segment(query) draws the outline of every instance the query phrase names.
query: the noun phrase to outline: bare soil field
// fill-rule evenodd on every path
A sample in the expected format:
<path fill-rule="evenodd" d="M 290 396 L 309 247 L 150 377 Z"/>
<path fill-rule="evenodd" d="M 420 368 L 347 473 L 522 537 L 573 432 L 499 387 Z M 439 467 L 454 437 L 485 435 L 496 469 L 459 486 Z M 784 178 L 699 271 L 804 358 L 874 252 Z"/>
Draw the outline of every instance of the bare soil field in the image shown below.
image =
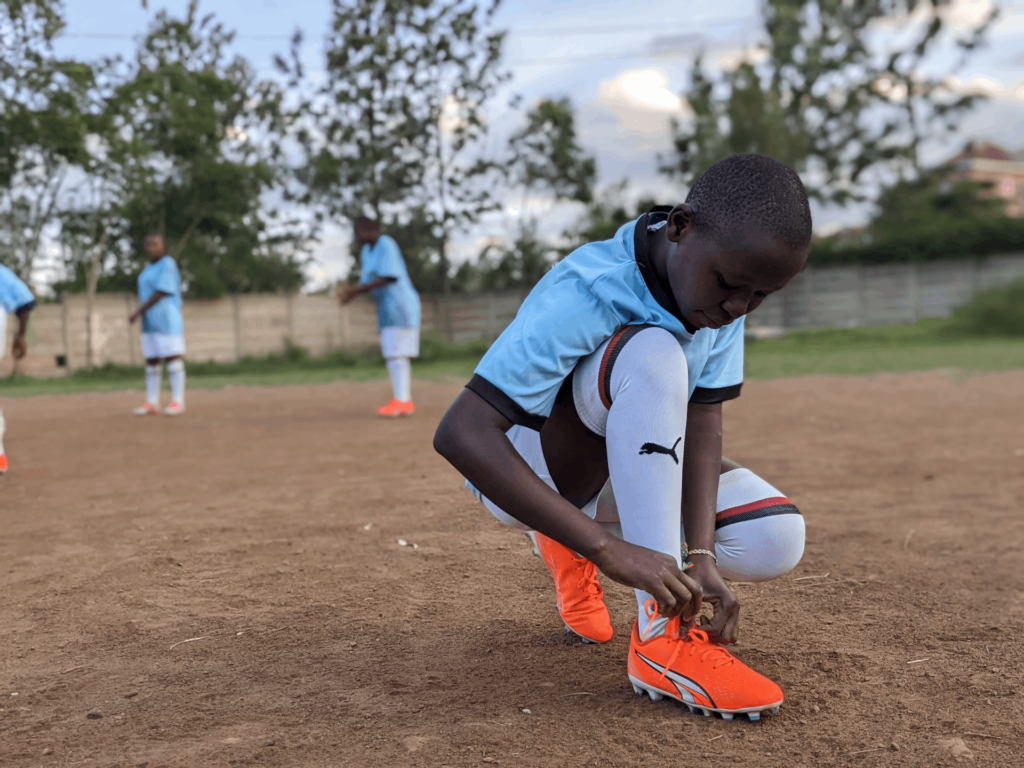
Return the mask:
<path fill-rule="evenodd" d="M 462 488 L 459 476 L 430 448 L 435 424 L 460 387 L 417 382 L 417 416 L 397 422 L 379 421 L 372 410 L 389 395 L 385 381 L 192 392 L 184 418 L 132 418 L 139 394 L 113 393 L 5 400 L 11 473 L 0 479 L 0 764 L 7 766 L 635 766 L 867 766 L 1024 765 L 1024 371 L 972 376 L 947 373 L 755 380 L 726 409 L 726 453 L 770 480 L 803 509 L 809 534 L 806 555 L 795 571 L 774 583 L 736 586 L 744 607 L 739 657 L 781 684 L 787 697 L 780 713 L 755 723 L 699 717 L 680 706 L 633 695 L 624 663 L 634 606 L 630 591 L 603 579 L 617 635 L 607 646 L 584 646 L 562 633 L 550 577 L 523 535 L 502 527 Z"/>

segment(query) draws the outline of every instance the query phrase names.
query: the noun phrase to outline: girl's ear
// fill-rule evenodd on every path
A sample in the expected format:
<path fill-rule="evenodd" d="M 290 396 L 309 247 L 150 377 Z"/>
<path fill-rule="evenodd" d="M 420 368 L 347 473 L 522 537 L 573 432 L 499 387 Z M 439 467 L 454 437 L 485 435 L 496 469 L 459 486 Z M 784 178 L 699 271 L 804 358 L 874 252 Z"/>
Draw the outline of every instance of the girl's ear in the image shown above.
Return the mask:
<path fill-rule="evenodd" d="M 687 204 L 683 203 L 675 206 L 668 215 L 667 226 L 667 236 L 670 241 L 677 242 L 685 235 L 694 229 L 694 213 L 691 207 Z"/>

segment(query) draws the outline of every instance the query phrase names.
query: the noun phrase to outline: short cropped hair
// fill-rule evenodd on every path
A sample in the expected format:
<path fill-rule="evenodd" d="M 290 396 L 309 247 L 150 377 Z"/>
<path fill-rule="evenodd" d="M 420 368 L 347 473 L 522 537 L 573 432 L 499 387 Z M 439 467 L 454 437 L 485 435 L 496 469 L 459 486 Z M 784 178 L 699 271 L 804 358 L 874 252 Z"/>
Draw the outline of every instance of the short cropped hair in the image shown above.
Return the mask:
<path fill-rule="evenodd" d="M 787 166 L 766 156 L 751 154 L 739 154 L 715 163 L 699 177 L 689 192 L 686 201 L 694 211 L 694 224 L 697 232 L 720 243 L 729 242 L 739 224 L 758 226 L 775 240 L 780 240 L 794 247 L 802 247 L 810 242 L 812 231 L 811 215 L 806 191 L 797 173 Z"/>
<path fill-rule="evenodd" d="M 380 227 L 377 221 L 365 215 L 361 215 L 356 217 L 353 221 L 354 226 L 369 226 L 375 228 Z"/>

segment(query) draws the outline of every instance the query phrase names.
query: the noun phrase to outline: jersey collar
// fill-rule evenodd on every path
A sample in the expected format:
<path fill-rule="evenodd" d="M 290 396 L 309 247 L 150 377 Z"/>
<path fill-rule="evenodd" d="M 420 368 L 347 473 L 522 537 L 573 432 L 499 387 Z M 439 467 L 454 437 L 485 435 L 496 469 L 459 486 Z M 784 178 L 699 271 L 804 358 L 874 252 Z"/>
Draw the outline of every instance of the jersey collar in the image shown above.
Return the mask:
<path fill-rule="evenodd" d="M 672 206 L 656 206 L 637 220 L 634 230 L 634 247 L 635 259 L 648 289 L 657 303 L 677 319 L 683 322 L 682 315 L 674 298 L 667 280 L 662 280 L 657 274 L 650 262 L 647 234 L 650 228 L 667 221 L 668 213 L 672 210 Z"/>

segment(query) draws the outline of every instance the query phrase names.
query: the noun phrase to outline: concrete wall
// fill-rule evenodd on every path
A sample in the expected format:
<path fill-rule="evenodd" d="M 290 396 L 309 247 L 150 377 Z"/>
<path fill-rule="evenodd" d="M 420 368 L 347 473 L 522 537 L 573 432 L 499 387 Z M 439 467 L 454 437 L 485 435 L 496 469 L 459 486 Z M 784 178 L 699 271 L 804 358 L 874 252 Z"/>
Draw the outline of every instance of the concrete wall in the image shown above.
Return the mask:
<path fill-rule="evenodd" d="M 795 328 L 846 327 L 910 323 L 922 318 L 950 316 L 955 308 L 967 302 L 976 292 L 1024 278 L 1024 255 L 1000 255 L 986 258 L 884 265 L 864 265 L 808 267 L 783 290 L 770 296 L 747 320 L 750 326 Z"/>
<path fill-rule="evenodd" d="M 806 327 L 840 327 L 908 323 L 927 317 L 945 317 L 979 291 L 1024 278 L 1024 255 L 1005 255 L 985 258 L 909 264 L 808 267 L 782 291 L 770 296 L 748 320 L 750 326 L 797 328 Z M 183 303 L 188 359 L 230 362 L 245 356 L 260 356 L 284 350 L 287 338 L 317 356 L 336 349 L 359 349 L 377 344 L 376 311 L 368 298 L 342 308 L 333 297 L 293 295 L 243 295 L 214 300 L 190 300 Z M 19 369 L 37 375 L 59 375 L 65 370 L 56 365 L 60 356 L 72 370 L 86 365 L 86 301 L 83 295 L 69 295 L 59 304 L 41 304 L 32 314 L 28 337 L 30 353 Z M 511 292 L 423 299 L 423 327 L 458 341 L 493 340 L 513 319 L 526 293 Z M 127 321 L 138 302 L 133 295 L 100 294 L 94 303 L 92 332 L 95 363 L 142 364 L 138 325 L 130 328 Z M 0 364 L 0 376 L 12 369 L 9 353 Z M 10 317 L 6 352 L 17 320 Z"/>

